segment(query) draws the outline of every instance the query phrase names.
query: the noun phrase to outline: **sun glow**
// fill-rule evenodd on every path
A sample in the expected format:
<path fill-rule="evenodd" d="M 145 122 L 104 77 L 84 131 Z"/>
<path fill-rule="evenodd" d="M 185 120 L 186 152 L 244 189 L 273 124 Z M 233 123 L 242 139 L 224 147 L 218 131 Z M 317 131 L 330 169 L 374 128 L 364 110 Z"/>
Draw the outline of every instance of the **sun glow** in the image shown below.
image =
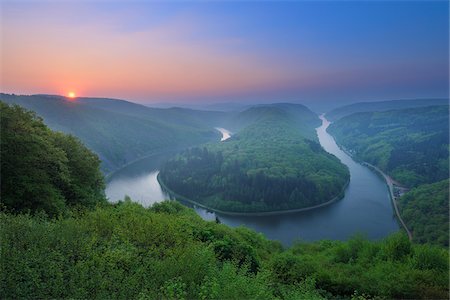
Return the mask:
<path fill-rule="evenodd" d="M 67 94 L 68 98 L 75 98 L 76 96 L 75 92 L 70 92 Z"/>

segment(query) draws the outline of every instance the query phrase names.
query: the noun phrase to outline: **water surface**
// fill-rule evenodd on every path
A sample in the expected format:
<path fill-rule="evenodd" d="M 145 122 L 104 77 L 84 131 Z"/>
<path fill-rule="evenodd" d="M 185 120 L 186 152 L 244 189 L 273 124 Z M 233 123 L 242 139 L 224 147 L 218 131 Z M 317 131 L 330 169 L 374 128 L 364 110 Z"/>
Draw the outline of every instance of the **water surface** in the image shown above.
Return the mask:
<path fill-rule="evenodd" d="M 361 233 L 372 239 L 382 238 L 398 229 L 386 184 L 380 177 L 367 168 L 355 162 L 337 146 L 333 138 L 326 132 L 329 122 L 321 116 L 323 123 L 317 130 L 320 143 L 325 150 L 339 158 L 349 169 L 351 178 L 343 199 L 328 206 L 309 211 L 282 215 L 258 217 L 238 216 L 230 216 L 212 213 L 202 208 L 194 207 L 197 213 L 204 219 L 213 220 L 217 217 L 223 223 L 233 227 L 243 225 L 262 233 L 271 239 L 278 240 L 287 246 L 296 240 L 302 240 L 311 241 L 323 239 L 332 239 L 345 240 L 357 233 Z M 112 200 L 122 199 L 126 193 L 134 200 L 147 206 L 155 202 L 164 200 L 168 197 L 161 189 L 156 179 L 157 170 L 165 157 L 151 157 L 146 160 L 137 163 L 137 167 L 129 166 L 121 170 L 112 176 L 106 191 L 108 197 Z"/>
<path fill-rule="evenodd" d="M 231 132 L 226 129 L 218 127 L 214 128 L 222 133 L 222 137 L 220 141 L 224 141 L 230 138 L 231 136 Z"/>

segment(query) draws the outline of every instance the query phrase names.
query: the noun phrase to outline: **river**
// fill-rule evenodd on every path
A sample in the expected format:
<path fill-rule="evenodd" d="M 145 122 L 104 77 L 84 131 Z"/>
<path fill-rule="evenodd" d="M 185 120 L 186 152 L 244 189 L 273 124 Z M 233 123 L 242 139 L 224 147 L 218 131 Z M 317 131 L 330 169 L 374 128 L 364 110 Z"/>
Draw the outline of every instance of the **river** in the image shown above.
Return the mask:
<path fill-rule="evenodd" d="M 234 227 L 242 225 L 246 226 L 264 234 L 270 239 L 279 240 L 283 245 L 288 246 L 295 240 L 313 241 L 323 239 L 330 239 L 345 240 L 359 232 L 371 239 L 379 239 L 399 229 L 394 213 L 387 186 L 384 180 L 368 168 L 356 162 L 339 148 L 332 137 L 326 132 L 329 122 L 322 116 L 322 125 L 316 129 L 320 143 L 325 150 L 339 158 L 349 169 L 351 177 L 343 199 L 327 206 L 309 211 L 281 215 L 252 217 L 246 216 L 231 216 L 212 213 L 202 208 L 194 207 L 197 213 L 206 220 L 213 220 L 217 217 L 223 223 Z M 146 158 L 128 166 L 114 173 L 107 183 L 106 194 L 110 201 L 117 201 L 127 195 L 136 201 L 147 207 L 152 204 L 168 198 L 159 185 L 156 179 L 159 167 L 167 156 L 161 155 Z"/>

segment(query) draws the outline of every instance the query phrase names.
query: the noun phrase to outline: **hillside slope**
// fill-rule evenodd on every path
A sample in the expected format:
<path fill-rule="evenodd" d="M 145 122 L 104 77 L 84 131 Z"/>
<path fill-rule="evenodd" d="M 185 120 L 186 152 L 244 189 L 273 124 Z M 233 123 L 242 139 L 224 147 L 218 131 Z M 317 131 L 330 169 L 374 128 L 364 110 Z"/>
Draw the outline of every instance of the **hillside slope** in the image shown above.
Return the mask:
<path fill-rule="evenodd" d="M 44 211 L 51 216 L 56 216 L 67 213 L 68 209 L 79 205 L 94 208 L 97 204 L 106 202 L 103 177 L 99 169 L 100 161 L 98 157 L 88 149 L 75 137 L 52 131 L 34 113 L 17 106 L 10 106 L 0 101 L 0 163 L 1 177 L 0 184 L 1 198 L 0 209 L 18 212 L 32 212 Z"/>
<path fill-rule="evenodd" d="M 0 101 L 17 104 L 36 112 L 50 128 L 77 136 L 91 149 L 98 154 L 102 162 L 103 171 L 108 172 L 116 169 L 131 161 L 150 154 L 199 144 L 219 138 L 219 134 L 214 129 L 211 123 L 216 117 L 220 123 L 219 115 L 214 112 L 200 112 L 177 109 L 153 109 L 140 105 L 124 101 L 107 99 L 94 100 L 83 98 L 79 101 L 68 101 L 66 97 L 54 96 L 20 96 L 1 94 Z M 198 119 L 198 114 L 204 117 Z"/>
<path fill-rule="evenodd" d="M 368 162 L 380 168 L 401 183 L 410 187 L 425 183 L 431 183 L 448 178 L 449 166 L 449 106 L 436 106 L 381 112 L 357 113 L 343 118 L 331 124 L 327 130 L 335 137 L 337 142 L 348 150 L 357 158 Z"/>
<path fill-rule="evenodd" d="M 408 192 L 399 199 L 399 209 L 401 210 L 403 218 L 409 228 L 412 232 L 414 241 L 421 243 L 426 243 L 437 244 L 448 247 L 449 243 L 449 180 L 448 179 L 435 183 L 422 185 Z"/>
<path fill-rule="evenodd" d="M 448 197 L 449 159 L 449 106 L 434 106 L 382 112 L 357 113 L 343 118 L 330 125 L 329 131 L 335 138 L 337 142 L 353 154 L 355 158 L 366 161 L 378 167 L 403 185 L 415 188 L 398 199 L 400 213 L 412 233 L 413 240 L 422 243 L 432 243 L 444 245 L 448 245 Z"/>
<path fill-rule="evenodd" d="M 430 106 L 443 105 L 449 105 L 449 99 L 412 99 L 410 100 L 393 100 L 387 101 L 367 102 L 363 102 L 351 104 L 339 107 L 330 111 L 326 113 L 326 117 L 329 121 L 333 122 L 343 117 L 348 116 L 354 113 L 363 112 L 371 112 L 384 111 L 409 108 Z"/>

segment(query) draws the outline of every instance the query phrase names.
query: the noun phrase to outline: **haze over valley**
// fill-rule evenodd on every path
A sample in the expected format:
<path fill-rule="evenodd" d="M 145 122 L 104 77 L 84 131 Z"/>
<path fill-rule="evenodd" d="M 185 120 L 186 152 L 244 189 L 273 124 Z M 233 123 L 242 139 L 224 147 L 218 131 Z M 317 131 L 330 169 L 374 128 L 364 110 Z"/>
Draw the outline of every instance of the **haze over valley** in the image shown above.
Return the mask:
<path fill-rule="evenodd" d="M 23 2 L 1 1 L 0 164 L 0 298 L 5 299 L 111 299 L 449 299 L 449 95 L 448 58 L 449 12 L 448 2 L 301 2 Z"/>

